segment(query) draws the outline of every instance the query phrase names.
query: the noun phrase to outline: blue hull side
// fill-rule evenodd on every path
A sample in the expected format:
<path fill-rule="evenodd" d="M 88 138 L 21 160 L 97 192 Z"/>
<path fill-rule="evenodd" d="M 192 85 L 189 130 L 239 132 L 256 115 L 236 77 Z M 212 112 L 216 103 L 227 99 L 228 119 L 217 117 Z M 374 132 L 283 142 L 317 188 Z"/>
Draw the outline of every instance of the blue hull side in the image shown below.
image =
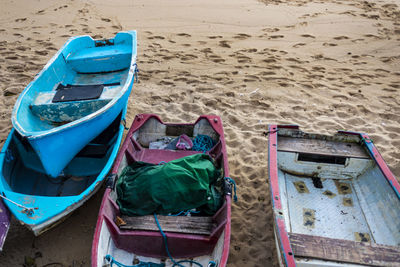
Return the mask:
<path fill-rule="evenodd" d="M 118 101 L 115 105 L 98 116 L 95 117 L 82 123 L 68 128 L 64 131 L 35 138 L 28 138 L 29 141 L 41 160 L 44 169 L 46 173 L 53 177 L 57 177 L 61 172 L 80 150 L 108 126 L 122 111 L 126 109 L 127 103 L 131 89 L 129 89 Z"/>
<path fill-rule="evenodd" d="M 9 147 L 15 130 L 12 129 L 3 147 L 2 152 L 0 155 L 0 167 L 1 171 L 0 176 L 0 189 L 1 193 L 11 200 L 28 208 L 33 208 L 33 214 L 27 214 L 23 209 L 8 201 L 5 201 L 5 204 L 18 221 L 24 224 L 33 231 L 36 236 L 47 230 L 59 222 L 77 208 L 79 207 L 97 191 L 100 187 L 111 168 L 117 155 L 123 134 L 124 127 L 119 124 L 119 129 L 115 143 L 111 146 L 111 152 L 107 161 L 103 168 L 92 183 L 82 192 L 78 195 L 68 196 L 43 196 L 31 195 L 14 192 L 7 183 L 3 173 L 4 173 L 5 163 L 7 155 L 6 151 Z M 81 166 L 81 168 L 85 168 L 85 166 Z"/>

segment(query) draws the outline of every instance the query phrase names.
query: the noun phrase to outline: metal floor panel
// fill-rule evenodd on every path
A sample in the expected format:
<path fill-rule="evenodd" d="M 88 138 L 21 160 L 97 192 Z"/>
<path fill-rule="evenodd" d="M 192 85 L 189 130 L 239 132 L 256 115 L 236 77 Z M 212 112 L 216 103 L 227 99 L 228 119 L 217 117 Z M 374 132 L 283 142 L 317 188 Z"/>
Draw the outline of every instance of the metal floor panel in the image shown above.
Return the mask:
<path fill-rule="evenodd" d="M 322 236 L 322 237 L 369 242 L 372 236 L 361 208 L 351 180 L 348 179 L 344 180 L 321 179 L 323 188 L 316 188 L 311 177 L 298 177 L 285 173 L 288 206 L 291 226 L 291 232 L 295 233 Z M 318 180 L 316 184 L 318 187 Z"/>

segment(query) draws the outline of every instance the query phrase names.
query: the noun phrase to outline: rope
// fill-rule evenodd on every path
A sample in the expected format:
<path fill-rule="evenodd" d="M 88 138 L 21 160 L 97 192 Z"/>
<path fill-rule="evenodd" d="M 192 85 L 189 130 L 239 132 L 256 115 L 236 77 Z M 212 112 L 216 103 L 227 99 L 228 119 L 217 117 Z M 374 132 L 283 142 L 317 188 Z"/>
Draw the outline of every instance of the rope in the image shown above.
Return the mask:
<path fill-rule="evenodd" d="M 154 214 L 154 216 L 156 223 L 163 238 L 164 243 L 167 254 L 170 259 L 173 263 L 172 267 L 178 266 L 181 267 L 186 267 L 179 263 L 191 263 L 196 265 L 200 267 L 204 267 L 199 263 L 191 260 L 184 260 L 177 262 L 173 259 L 170 253 L 168 248 L 167 237 L 163 231 L 161 227 L 156 214 Z"/>
<path fill-rule="evenodd" d="M 237 202 L 238 199 L 236 193 L 236 182 L 230 177 L 225 177 L 224 179 L 229 183 L 234 186 L 234 202 Z"/>
<path fill-rule="evenodd" d="M 139 69 L 137 63 L 134 63 L 133 67 L 135 68 L 134 73 L 135 79 L 137 84 L 139 81 Z"/>
<path fill-rule="evenodd" d="M 200 151 L 204 153 L 210 150 L 211 150 L 214 145 L 214 143 L 211 137 L 207 135 L 202 135 L 200 134 L 196 136 L 196 137 L 193 141 L 193 145 L 192 150 L 195 151 Z"/>
<path fill-rule="evenodd" d="M 105 259 L 109 262 L 111 267 L 113 266 L 113 264 L 119 267 L 165 267 L 165 264 L 161 263 L 161 264 L 149 262 L 141 262 L 137 264 L 133 265 L 126 265 L 119 262 L 115 260 L 112 256 L 108 254 L 108 255 L 105 256 Z"/>
<path fill-rule="evenodd" d="M 129 129 L 126 125 L 126 120 L 124 117 L 121 121 L 122 124 L 125 130 L 129 130 Z"/>
<path fill-rule="evenodd" d="M 0 197 L 8 201 L 21 208 L 23 208 L 23 211 L 22 212 L 27 214 L 28 216 L 32 216 L 34 212 L 34 209 L 39 209 L 37 208 L 31 208 L 33 207 L 29 208 L 27 207 L 17 203 L 0 194 Z"/>
<path fill-rule="evenodd" d="M 171 214 L 167 216 L 187 216 L 188 214 L 195 213 L 200 213 L 200 211 L 190 210 L 185 211 L 187 212 L 183 211 L 180 211 L 180 212 L 176 214 Z"/>

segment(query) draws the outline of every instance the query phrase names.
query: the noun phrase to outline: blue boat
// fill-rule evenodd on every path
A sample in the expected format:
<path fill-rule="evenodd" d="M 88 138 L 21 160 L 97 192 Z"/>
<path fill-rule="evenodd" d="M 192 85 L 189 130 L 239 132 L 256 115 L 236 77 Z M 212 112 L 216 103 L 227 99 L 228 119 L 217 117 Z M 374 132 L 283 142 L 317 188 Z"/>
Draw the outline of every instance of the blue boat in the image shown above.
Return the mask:
<path fill-rule="evenodd" d="M 137 48 L 136 31 L 119 32 L 113 39 L 101 40 L 94 40 L 89 36 L 80 36 L 71 38 L 56 54 L 20 95 L 14 107 L 12 118 L 13 126 L 23 140 L 27 140 L 37 154 L 45 173 L 52 178 L 58 177 L 75 155 L 109 125 L 122 112 L 126 112 L 127 103 L 137 70 L 136 60 Z"/>
<path fill-rule="evenodd" d="M 122 111 L 111 124 L 80 151 L 76 155 L 63 170 L 63 175 L 56 178 L 51 177 L 45 173 L 38 156 L 28 141 L 12 128 L 0 154 L 0 192 L 5 204 L 18 221 L 27 226 L 36 236 L 58 224 L 88 199 L 100 188 L 116 157 L 123 134 L 124 127 L 121 123 Z"/>

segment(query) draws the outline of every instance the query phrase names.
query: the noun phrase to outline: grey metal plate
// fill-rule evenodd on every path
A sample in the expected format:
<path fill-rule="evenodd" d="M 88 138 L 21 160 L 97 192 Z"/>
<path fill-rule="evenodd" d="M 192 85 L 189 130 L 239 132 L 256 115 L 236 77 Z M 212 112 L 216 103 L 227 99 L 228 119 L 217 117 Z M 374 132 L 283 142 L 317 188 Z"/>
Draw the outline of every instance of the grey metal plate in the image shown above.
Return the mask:
<path fill-rule="evenodd" d="M 356 241 L 360 238 L 372 238 L 372 236 L 362 211 L 351 180 L 344 180 L 322 179 L 323 188 L 316 188 L 313 183 L 312 179 L 307 177 L 297 177 L 285 173 L 286 181 L 287 197 L 291 229 L 293 233 L 314 235 L 331 238 L 342 239 Z M 348 189 L 339 191 L 340 183 L 346 183 Z M 306 187 L 302 189 L 302 185 Z"/>

